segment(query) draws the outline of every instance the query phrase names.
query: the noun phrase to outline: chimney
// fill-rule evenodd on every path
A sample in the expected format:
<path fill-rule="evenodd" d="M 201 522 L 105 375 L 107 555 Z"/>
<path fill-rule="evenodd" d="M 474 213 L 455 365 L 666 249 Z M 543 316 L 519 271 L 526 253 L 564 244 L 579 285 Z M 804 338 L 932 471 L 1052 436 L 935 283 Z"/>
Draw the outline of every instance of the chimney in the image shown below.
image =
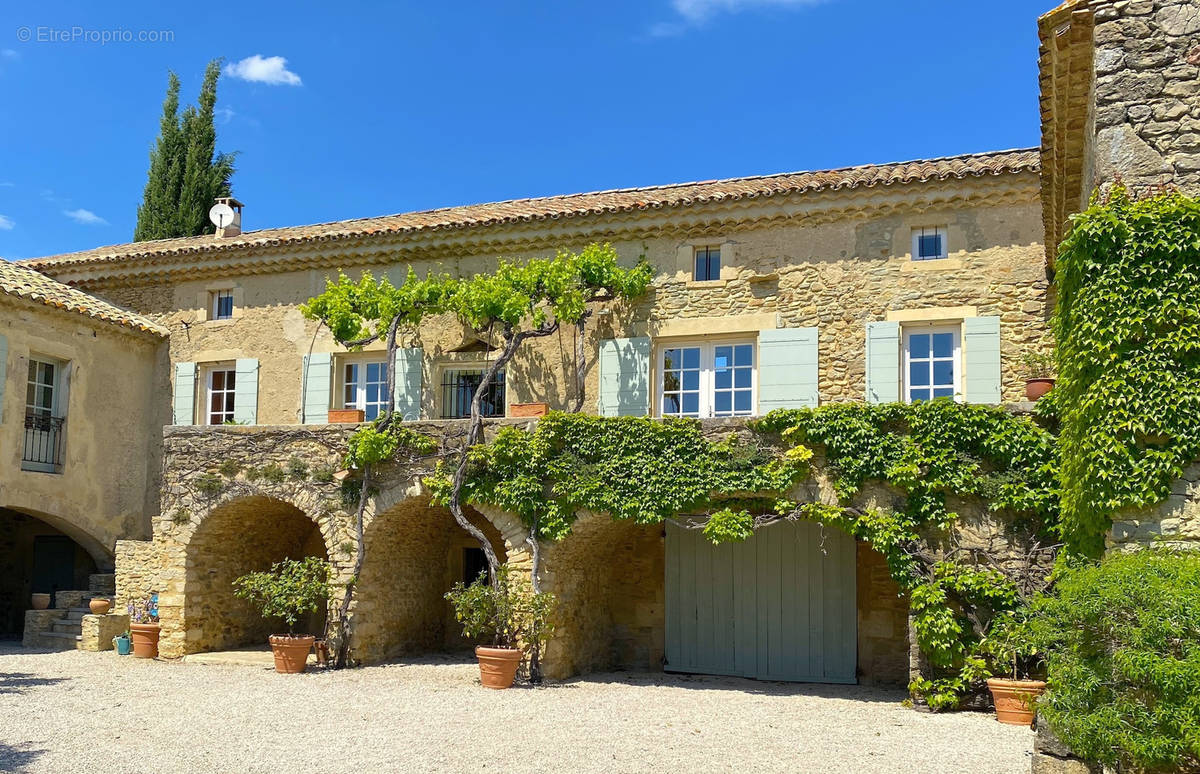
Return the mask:
<path fill-rule="evenodd" d="M 220 197 L 209 211 L 210 219 L 216 227 L 215 236 L 218 238 L 236 236 L 242 233 L 241 223 L 243 203 L 231 197 Z"/>

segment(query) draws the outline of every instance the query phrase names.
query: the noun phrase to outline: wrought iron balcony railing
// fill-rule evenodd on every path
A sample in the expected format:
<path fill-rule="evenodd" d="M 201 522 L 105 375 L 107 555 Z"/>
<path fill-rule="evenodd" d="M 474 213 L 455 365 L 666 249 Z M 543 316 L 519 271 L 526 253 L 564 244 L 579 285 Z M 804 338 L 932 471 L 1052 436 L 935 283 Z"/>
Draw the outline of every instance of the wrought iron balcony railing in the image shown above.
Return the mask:
<path fill-rule="evenodd" d="M 24 441 L 21 467 L 26 470 L 57 473 L 62 471 L 65 435 L 65 418 L 32 412 L 26 414 L 24 426 Z"/>

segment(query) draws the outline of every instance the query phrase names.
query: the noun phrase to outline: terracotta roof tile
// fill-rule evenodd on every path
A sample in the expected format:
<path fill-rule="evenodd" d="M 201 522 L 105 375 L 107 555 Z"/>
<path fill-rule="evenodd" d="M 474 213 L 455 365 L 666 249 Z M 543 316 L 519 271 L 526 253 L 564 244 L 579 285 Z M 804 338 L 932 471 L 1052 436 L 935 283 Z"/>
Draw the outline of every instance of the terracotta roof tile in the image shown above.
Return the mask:
<path fill-rule="evenodd" d="M 238 249 L 353 238 L 382 234 L 401 234 L 631 212 L 788 194 L 868 187 L 1039 171 L 1039 155 L 1037 149 L 1021 149 L 819 171 L 810 171 L 504 201 L 310 225 L 249 231 L 234 237 L 201 236 L 125 244 L 29 260 L 21 263 L 52 270 L 70 265 L 135 260 L 141 257 L 229 251 Z"/>
<path fill-rule="evenodd" d="M 0 292 L 41 303 L 47 306 L 81 314 L 91 318 L 159 336 L 168 336 L 168 330 L 149 319 L 120 308 L 77 289 L 61 283 L 33 269 L 0 259 Z"/>

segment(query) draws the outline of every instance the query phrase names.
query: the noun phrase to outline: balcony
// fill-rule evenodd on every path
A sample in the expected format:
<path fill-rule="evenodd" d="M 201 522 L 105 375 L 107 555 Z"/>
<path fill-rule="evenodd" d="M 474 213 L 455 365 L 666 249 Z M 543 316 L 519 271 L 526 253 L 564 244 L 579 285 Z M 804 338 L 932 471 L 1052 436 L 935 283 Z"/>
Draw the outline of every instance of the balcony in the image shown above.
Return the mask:
<path fill-rule="evenodd" d="M 62 473 L 65 441 L 65 418 L 52 416 L 47 414 L 31 412 L 26 414 L 24 425 L 24 437 L 21 466 L 22 470 L 37 472 Z"/>

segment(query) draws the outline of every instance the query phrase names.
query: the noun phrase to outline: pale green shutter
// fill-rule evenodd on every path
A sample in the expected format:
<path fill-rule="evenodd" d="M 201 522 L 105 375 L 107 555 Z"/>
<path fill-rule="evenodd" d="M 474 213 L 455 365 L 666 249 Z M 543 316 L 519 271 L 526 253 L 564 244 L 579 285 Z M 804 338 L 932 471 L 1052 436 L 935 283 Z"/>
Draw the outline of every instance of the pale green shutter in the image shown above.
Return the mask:
<path fill-rule="evenodd" d="M 396 413 L 405 421 L 418 421 L 421 417 L 421 409 L 423 374 L 423 350 L 419 348 L 399 348 L 396 353 L 394 396 Z"/>
<path fill-rule="evenodd" d="M 649 381 L 651 340 L 647 337 L 601 340 L 598 364 L 599 378 L 598 413 L 602 416 L 646 416 L 650 409 Z"/>
<path fill-rule="evenodd" d="M 1001 370 L 1000 317 L 986 317 L 966 318 L 963 322 L 963 357 L 965 376 L 965 401 L 972 403 L 984 403 L 997 404 L 1001 402 Z"/>
<path fill-rule="evenodd" d="M 259 363 L 258 359 L 237 359 L 235 364 L 236 374 L 233 418 L 236 423 L 253 425 L 257 423 L 258 381 Z"/>
<path fill-rule="evenodd" d="M 328 411 L 330 406 L 332 357 L 330 353 L 312 353 L 303 357 L 304 386 L 303 391 L 303 423 L 308 424 L 325 424 L 328 420 Z"/>
<path fill-rule="evenodd" d="M 195 408 L 196 366 L 195 362 L 181 362 L 175 364 L 174 386 L 173 425 L 194 425 Z"/>
<path fill-rule="evenodd" d="M 0 334 L 0 420 L 2 420 L 3 414 L 3 404 L 7 375 L 7 363 L 8 347 L 6 335 Z"/>
<path fill-rule="evenodd" d="M 758 401 L 760 414 L 765 414 L 774 409 L 812 407 L 818 406 L 818 329 L 814 327 L 771 329 L 760 331 L 758 341 Z"/>
<path fill-rule="evenodd" d="M 885 322 L 867 322 L 866 331 L 866 399 L 868 403 L 881 403 L 898 402 L 900 398 L 900 326 L 898 322 Z"/>

